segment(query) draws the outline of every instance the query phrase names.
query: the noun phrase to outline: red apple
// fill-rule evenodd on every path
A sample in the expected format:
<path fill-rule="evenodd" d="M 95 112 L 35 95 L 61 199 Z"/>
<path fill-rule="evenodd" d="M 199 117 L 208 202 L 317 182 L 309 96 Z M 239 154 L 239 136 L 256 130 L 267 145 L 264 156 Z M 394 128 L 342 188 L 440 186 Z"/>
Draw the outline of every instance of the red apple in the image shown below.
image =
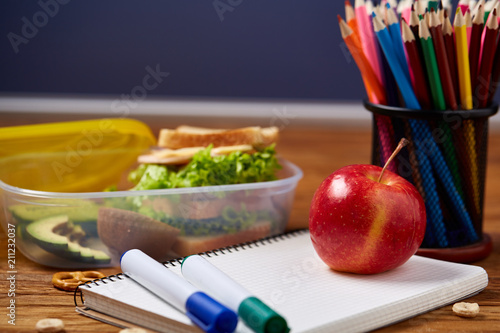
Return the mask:
<path fill-rule="evenodd" d="M 314 194 L 310 208 L 309 227 L 313 245 L 320 258 L 333 270 L 364 274 L 371 274 L 383 272 L 397 267 L 403 264 L 417 251 L 423 240 L 426 226 L 426 214 L 424 202 L 418 190 L 408 181 L 394 173 L 373 165 L 349 165 L 338 170 L 327 177 L 321 184 Z M 401 144 L 395 152 L 392 157 L 402 148 Z"/>

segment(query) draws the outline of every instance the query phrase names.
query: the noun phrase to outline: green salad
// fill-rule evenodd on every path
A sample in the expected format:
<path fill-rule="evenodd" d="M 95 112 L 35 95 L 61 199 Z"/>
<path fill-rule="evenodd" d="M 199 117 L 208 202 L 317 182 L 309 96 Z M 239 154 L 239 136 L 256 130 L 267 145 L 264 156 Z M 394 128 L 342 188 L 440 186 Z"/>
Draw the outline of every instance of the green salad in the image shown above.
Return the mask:
<path fill-rule="evenodd" d="M 227 155 L 215 156 L 211 156 L 212 145 L 194 155 L 191 161 L 186 165 L 181 167 L 150 164 L 143 164 L 129 174 L 128 180 L 136 185 L 130 190 L 143 190 L 177 188 L 249 183 L 276 180 L 276 173 L 281 167 L 277 159 L 274 144 L 252 154 L 248 154 L 240 152 L 233 152 Z"/>

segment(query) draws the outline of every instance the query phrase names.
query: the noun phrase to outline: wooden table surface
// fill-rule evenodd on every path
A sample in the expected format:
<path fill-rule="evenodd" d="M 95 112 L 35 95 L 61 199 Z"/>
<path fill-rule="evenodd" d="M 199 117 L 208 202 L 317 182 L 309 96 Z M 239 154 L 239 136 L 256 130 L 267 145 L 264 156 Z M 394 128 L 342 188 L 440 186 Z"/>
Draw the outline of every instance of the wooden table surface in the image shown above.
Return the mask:
<path fill-rule="evenodd" d="M 304 177 L 299 183 L 290 222 L 290 228 L 307 226 L 309 204 L 315 189 L 326 176 L 344 165 L 370 162 L 371 128 L 367 126 L 356 127 L 319 124 L 290 123 L 282 128 L 278 150 L 282 156 L 294 162 L 304 171 Z M 15 326 L 8 324 L 7 312 L 9 287 L 7 271 L 7 238 L 3 229 L 0 233 L 0 332 L 35 332 L 34 326 L 39 319 L 50 317 L 64 319 L 67 332 L 118 332 L 119 328 L 96 321 L 75 313 L 72 293 L 55 289 L 51 283 L 52 274 L 61 270 L 42 266 L 26 259 L 20 252 L 16 252 L 15 297 Z M 494 250 L 488 258 L 474 264 L 483 267 L 489 275 L 489 285 L 484 291 L 468 300 L 480 304 L 481 313 L 474 319 L 465 319 L 453 315 L 450 305 L 388 327 L 378 330 L 380 332 L 500 332 L 500 132 L 491 132 L 489 136 L 489 144 L 484 222 L 484 231 L 492 237 L 494 244 Z M 77 117 L 48 117 L 40 115 L 29 115 L 22 117 L 12 114 L 2 114 L 0 118 L 0 126 L 45 122 L 57 120 L 71 120 L 83 118 L 95 118 L 89 115 Z M 177 120 L 160 118 L 143 118 L 157 135 L 159 127 L 171 127 L 189 120 L 192 125 L 201 125 L 200 119 Z M 119 267 L 100 269 L 106 275 L 119 273 Z M 218 119 L 216 126 L 225 127 L 234 123 Z M 269 124 L 269 120 L 260 120 L 259 126 Z"/>

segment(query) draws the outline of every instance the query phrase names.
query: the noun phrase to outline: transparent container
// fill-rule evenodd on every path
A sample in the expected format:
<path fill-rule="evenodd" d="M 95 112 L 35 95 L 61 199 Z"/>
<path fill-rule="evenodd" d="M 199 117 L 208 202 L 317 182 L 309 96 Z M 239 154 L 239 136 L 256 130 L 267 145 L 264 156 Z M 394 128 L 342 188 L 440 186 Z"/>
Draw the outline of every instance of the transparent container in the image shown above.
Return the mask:
<path fill-rule="evenodd" d="M 156 143 L 147 126 L 134 120 L 102 120 L 25 126 L 0 129 L 0 214 L 4 215 L 2 222 L 5 231 L 10 233 L 14 227 L 16 248 L 31 260 L 40 264 L 60 268 L 83 268 L 117 266 L 122 253 L 129 249 L 138 248 L 161 261 L 246 242 L 281 233 L 285 230 L 293 202 L 296 186 L 303 172 L 289 161 L 279 160 L 282 167 L 278 175 L 278 180 L 258 183 L 142 191 L 102 191 L 112 184 L 123 184 L 129 171 L 136 166 L 136 157 Z"/>

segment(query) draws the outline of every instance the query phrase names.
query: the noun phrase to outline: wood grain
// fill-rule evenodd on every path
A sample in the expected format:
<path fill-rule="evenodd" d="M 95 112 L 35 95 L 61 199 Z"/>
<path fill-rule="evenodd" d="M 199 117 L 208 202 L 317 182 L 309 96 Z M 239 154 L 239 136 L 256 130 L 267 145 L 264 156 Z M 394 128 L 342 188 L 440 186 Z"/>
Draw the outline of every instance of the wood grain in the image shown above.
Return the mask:
<path fill-rule="evenodd" d="M 346 164 L 370 163 L 371 131 L 370 127 L 343 127 L 332 125 L 306 124 L 294 123 L 282 128 L 278 150 L 282 156 L 298 165 L 305 174 L 298 186 L 289 226 L 294 228 L 307 226 L 309 204 L 315 190 L 322 180 L 332 172 Z M 481 311 L 478 317 L 470 320 L 453 315 L 450 305 L 382 329 L 376 332 L 500 332 L 500 132 L 494 132 L 489 134 L 489 144 L 484 223 L 484 231 L 492 237 L 494 244 L 493 253 L 486 259 L 474 264 L 484 267 L 489 275 L 490 281 L 488 287 L 481 293 L 467 300 L 479 303 Z M 7 312 L 9 285 L 7 281 L 7 237 L 3 229 L 0 233 L 0 315 L 0 332 L 35 332 L 34 326 L 38 320 L 49 317 L 64 319 L 67 332 L 118 332 L 119 328 L 95 321 L 75 313 L 72 293 L 59 290 L 52 287 L 51 280 L 52 274 L 60 270 L 39 265 L 31 261 L 19 252 L 16 253 L 16 268 L 15 293 L 16 317 L 15 326 L 8 324 Z M 0 116 L 0 126 L 62 120 L 62 118 L 48 118 L 44 116 L 18 117 L 13 114 Z M 160 127 L 172 127 L 187 120 L 143 118 L 151 127 L 155 134 Z M 223 127 L 231 125 L 242 125 L 241 121 L 218 121 L 216 125 Z M 119 267 L 100 269 L 106 275 L 118 273 Z M 208 125 L 199 120 L 189 122 L 193 125 Z M 269 121 L 261 120 L 261 125 L 268 125 Z"/>

